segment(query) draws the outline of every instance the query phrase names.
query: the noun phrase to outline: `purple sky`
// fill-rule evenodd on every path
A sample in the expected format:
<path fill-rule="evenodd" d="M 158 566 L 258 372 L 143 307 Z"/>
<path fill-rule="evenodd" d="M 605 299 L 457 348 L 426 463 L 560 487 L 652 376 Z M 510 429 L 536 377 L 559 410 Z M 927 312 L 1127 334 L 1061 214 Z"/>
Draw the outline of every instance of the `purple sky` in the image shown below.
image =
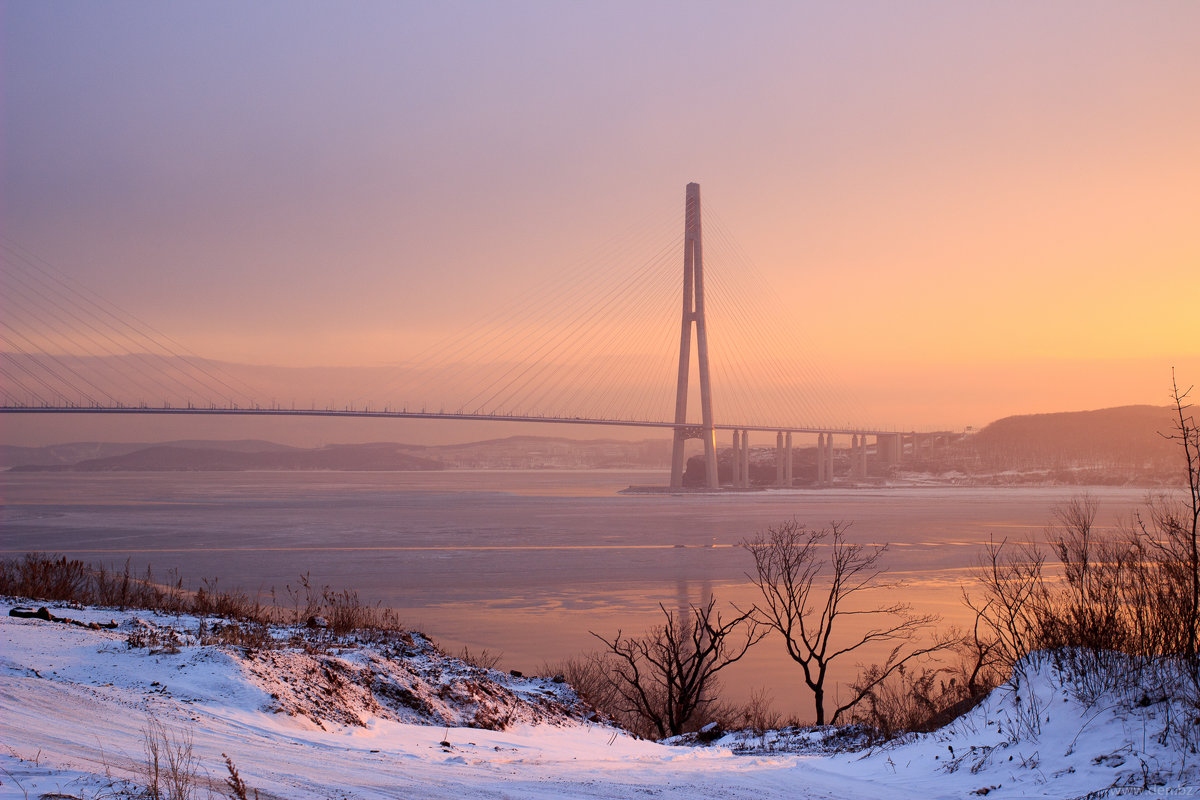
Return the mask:
<path fill-rule="evenodd" d="M 653 219 L 675 224 L 686 181 L 701 181 L 706 199 L 781 296 L 780 316 L 803 314 L 809 338 L 849 393 L 879 390 L 927 406 L 927 419 L 981 423 L 1006 413 L 1164 401 L 1170 366 L 1200 375 L 1200 101 L 1200 3 L 906 3 L 582 3 L 4 2 L 2 16 L 2 234 L 207 356 L 248 363 L 367 366 L 391 363 L 577 264 L 615 234 Z"/>

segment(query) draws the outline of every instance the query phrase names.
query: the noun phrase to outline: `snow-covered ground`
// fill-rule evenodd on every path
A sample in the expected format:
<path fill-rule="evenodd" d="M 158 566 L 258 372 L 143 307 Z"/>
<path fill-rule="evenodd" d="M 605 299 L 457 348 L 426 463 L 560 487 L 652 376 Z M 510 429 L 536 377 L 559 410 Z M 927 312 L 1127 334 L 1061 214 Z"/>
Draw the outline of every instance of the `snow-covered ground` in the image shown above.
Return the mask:
<path fill-rule="evenodd" d="M 87 622 L 118 621 L 116 630 L 99 630 L 33 619 L 0 617 L 0 797 L 133 797 L 145 780 L 145 733 L 159 724 L 171 743 L 190 741 L 199 776 L 196 797 L 228 796 L 224 753 L 231 758 L 246 785 L 261 798 L 633 798 L 882 798 L 1019 797 L 1200 796 L 1200 757 L 1181 736 L 1163 737 L 1168 719 L 1180 720 L 1187 709 L 1145 697 L 1111 698 L 1087 708 L 1079 704 L 1047 663 L 1030 665 L 1026 679 L 1000 688 L 970 713 L 941 731 L 861 752 L 823 752 L 817 732 L 776 732 L 759 738 L 732 734 L 708 746 L 667 745 L 638 740 L 587 716 L 568 688 L 549 679 L 513 677 L 443 658 L 416 635 L 410 643 L 306 653 L 302 647 L 246 653 L 236 647 L 196 644 L 185 634 L 174 647 L 162 630 L 196 631 L 199 620 L 101 609 L 51 609 L 55 614 Z M 505 726 L 501 731 L 465 726 L 469 723 Z"/>

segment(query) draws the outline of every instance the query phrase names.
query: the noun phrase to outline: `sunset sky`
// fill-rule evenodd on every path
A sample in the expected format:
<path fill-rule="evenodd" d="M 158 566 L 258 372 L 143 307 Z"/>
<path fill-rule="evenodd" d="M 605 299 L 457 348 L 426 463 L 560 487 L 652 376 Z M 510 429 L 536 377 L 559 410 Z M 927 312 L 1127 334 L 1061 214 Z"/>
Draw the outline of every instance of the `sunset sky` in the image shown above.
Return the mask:
<path fill-rule="evenodd" d="M 245 364 L 297 367 L 386 367 L 430 348 L 498 307 L 529 296 L 633 230 L 662 228 L 662 241 L 677 237 L 685 183 L 700 182 L 706 203 L 774 292 L 753 297 L 794 339 L 771 342 L 780 360 L 809 359 L 869 422 L 906 427 L 981 425 L 1006 414 L 1166 402 L 1172 365 L 1184 383 L 1200 382 L 1200 3 L 727 2 L 550 2 L 294 2 L 5 2 L 0 6 L 2 135 L 0 234 L 206 357 Z M 0 434 L 12 440 L 21 421 L 2 419 Z M 50 439 L 72 440 L 82 429 L 66 425 Z"/>

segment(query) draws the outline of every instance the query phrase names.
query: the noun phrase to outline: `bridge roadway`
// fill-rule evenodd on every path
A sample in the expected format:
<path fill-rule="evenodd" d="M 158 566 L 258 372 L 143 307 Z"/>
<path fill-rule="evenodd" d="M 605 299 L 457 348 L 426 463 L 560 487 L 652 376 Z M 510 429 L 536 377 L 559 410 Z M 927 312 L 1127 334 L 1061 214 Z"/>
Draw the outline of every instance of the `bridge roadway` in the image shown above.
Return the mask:
<path fill-rule="evenodd" d="M 71 414 L 119 414 L 300 417 L 415 419 L 569 424 L 640 428 L 677 429 L 697 429 L 699 424 L 640 420 L 602 419 L 529 415 L 504 415 L 475 413 L 396 410 L 380 410 L 265 408 L 256 406 L 252 408 L 226 407 L 117 406 L 113 407 L 72 405 L 54 406 L 0 405 L 0 413 Z M 724 424 L 714 424 L 714 430 L 783 433 L 798 433 L 884 436 L 898 434 L 902 431 L 868 428 Z M 921 432 L 925 435 L 951 435 L 949 431 Z"/>

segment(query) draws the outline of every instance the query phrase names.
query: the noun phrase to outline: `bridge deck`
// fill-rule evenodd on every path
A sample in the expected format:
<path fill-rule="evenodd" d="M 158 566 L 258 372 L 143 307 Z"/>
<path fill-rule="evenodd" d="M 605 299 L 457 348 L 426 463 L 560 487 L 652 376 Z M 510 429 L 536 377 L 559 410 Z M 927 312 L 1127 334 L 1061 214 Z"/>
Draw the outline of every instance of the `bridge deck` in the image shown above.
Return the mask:
<path fill-rule="evenodd" d="M 614 427 L 670 429 L 697 427 L 697 423 L 681 423 L 645 420 L 603 419 L 519 415 L 397 410 L 380 410 L 211 407 L 158 407 L 141 405 L 112 407 L 90 406 L 0 406 L 0 413 L 73 414 L 110 414 L 311 417 L 404 419 L 415 419 L 594 425 Z M 796 433 L 828 433 L 850 435 L 884 435 L 908 432 L 870 428 L 830 427 L 819 426 L 714 424 L 714 430 Z M 946 434 L 950 431 L 921 431 L 922 434 Z"/>

